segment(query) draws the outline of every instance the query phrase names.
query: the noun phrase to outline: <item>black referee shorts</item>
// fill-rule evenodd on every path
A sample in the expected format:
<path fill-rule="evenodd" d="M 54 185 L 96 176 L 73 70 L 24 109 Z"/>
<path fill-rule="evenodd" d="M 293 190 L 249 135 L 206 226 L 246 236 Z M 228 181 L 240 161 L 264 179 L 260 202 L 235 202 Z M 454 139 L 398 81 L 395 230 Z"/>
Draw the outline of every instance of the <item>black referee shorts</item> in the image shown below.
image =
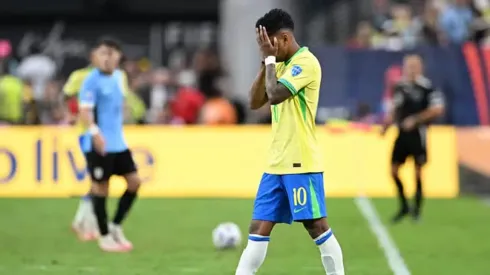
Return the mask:
<path fill-rule="evenodd" d="M 420 128 L 414 131 L 406 132 L 400 131 L 398 136 L 395 141 L 392 154 L 392 164 L 403 164 L 409 156 L 414 158 L 416 165 L 423 166 L 427 161 L 426 138 L 426 128 Z"/>
<path fill-rule="evenodd" d="M 103 156 L 94 151 L 89 152 L 85 154 L 87 163 L 88 170 L 90 174 L 92 181 L 97 182 L 105 182 L 109 180 L 111 176 L 116 175 L 123 176 L 137 171 L 136 166 L 133 160 L 131 152 L 129 149 L 122 152 L 112 153 L 107 153 Z"/>

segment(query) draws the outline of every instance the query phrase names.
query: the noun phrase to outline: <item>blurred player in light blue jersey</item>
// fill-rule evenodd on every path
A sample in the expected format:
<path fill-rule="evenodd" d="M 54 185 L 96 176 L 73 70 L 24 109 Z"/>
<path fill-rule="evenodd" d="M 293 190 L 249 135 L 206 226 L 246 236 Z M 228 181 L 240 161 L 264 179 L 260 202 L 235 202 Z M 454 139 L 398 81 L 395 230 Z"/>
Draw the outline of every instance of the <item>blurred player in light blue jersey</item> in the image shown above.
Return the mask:
<path fill-rule="evenodd" d="M 273 9 L 256 22 L 256 36 L 264 62 L 256 79 L 251 88 L 251 109 L 257 109 L 269 102 L 271 106 L 272 120 L 272 137 L 268 156 L 268 164 L 260 182 L 254 205 L 247 246 L 242 253 L 235 275 L 254 275 L 265 260 L 271 233 L 275 225 L 279 223 L 291 224 L 293 221 L 302 223 L 319 250 L 325 273 L 329 275 L 344 275 L 343 257 L 341 248 L 327 221 L 323 175 L 324 167 L 319 143 L 316 137 L 315 115 L 317 111 L 322 73 L 318 60 L 308 48 L 299 46 L 293 34 L 294 22 L 288 13 L 279 9 Z"/>
<path fill-rule="evenodd" d="M 73 230 L 82 241 L 90 241 L 96 239 L 99 235 L 97 223 L 93 209 L 92 200 L 89 193 L 81 198 L 80 202 L 71 226 Z M 84 81 L 87 77 L 101 62 L 100 60 L 104 58 L 104 48 L 96 46 L 91 50 L 90 61 L 90 65 L 84 68 L 79 69 L 72 72 L 63 88 L 66 102 L 76 97 L 78 101 L 78 95 Z M 82 143 L 84 139 L 83 137 L 86 131 L 79 121 L 76 126 L 79 130 L 82 137 L 81 139 Z M 111 62 L 120 65 L 120 56 L 113 54 Z M 129 87 L 127 85 L 127 76 L 123 71 L 123 82 L 125 85 L 125 92 L 128 92 Z"/>
<path fill-rule="evenodd" d="M 99 245 L 103 251 L 112 252 L 124 252 L 132 250 L 133 246 L 123 233 L 121 224 L 135 201 L 141 181 L 137 174 L 137 170 L 130 151 L 123 137 L 124 102 L 125 96 L 125 78 L 123 72 L 116 68 L 122 55 L 120 45 L 114 40 L 107 38 L 99 41 L 96 48 L 100 51 L 101 61 L 97 68 L 91 71 L 84 81 L 79 94 L 80 110 L 80 121 L 87 131 L 80 140 L 82 149 L 86 157 L 87 165 L 92 181 L 90 193 L 95 214 L 100 234 Z M 127 189 L 121 198 L 113 221 L 109 225 L 106 210 L 106 203 L 109 187 L 109 180 L 114 174 L 124 177 L 127 183 Z"/>

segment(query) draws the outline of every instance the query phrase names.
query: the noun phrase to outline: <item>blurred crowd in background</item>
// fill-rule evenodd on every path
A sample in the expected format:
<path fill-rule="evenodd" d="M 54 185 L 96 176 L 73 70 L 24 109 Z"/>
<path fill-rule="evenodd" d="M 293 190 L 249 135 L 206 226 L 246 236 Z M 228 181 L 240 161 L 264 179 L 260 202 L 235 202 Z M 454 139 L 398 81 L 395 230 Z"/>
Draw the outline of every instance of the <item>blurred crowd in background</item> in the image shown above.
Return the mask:
<path fill-rule="evenodd" d="M 244 107 L 240 102 L 227 97 L 227 77 L 221 68 L 218 55 L 213 50 L 199 50 L 191 55 L 189 64 L 174 65 L 172 69 L 164 67 L 153 68 L 147 59 L 134 60 L 124 59 L 121 66 L 128 76 L 128 83 L 130 90 L 126 100 L 125 119 L 127 124 L 169 124 L 173 125 L 194 124 L 232 124 L 243 123 L 245 118 Z M 35 45 L 31 50 L 31 55 L 17 61 L 11 55 L 11 47 L 8 41 L 0 41 L 1 62 L 2 68 L 0 74 L 0 119 L 3 124 L 40 124 L 59 125 L 75 123 L 78 110 L 77 97 L 67 98 L 63 96 L 63 84 L 67 80 L 57 74 L 58 69 L 55 61 L 49 55 L 43 54 Z"/>
<path fill-rule="evenodd" d="M 348 41 L 347 46 L 351 48 L 364 49 L 409 50 L 421 45 L 441 46 L 452 44 L 460 44 L 469 40 L 486 45 L 490 45 L 490 2 L 486 0 L 434 0 L 398 1 L 376 0 L 374 16 L 358 23 L 356 31 L 352 38 Z"/>
<path fill-rule="evenodd" d="M 219 51 L 213 48 L 199 48 L 189 54 L 187 58 L 164 66 L 153 66 L 148 58 L 125 59 L 120 67 L 127 72 L 130 90 L 127 100 L 126 117 L 126 124 L 168 124 L 173 125 L 196 124 L 237 124 L 249 122 L 247 109 L 243 98 L 234 98 L 229 81 L 229 77 L 220 60 Z M 420 45 L 441 45 L 460 44 L 470 40 L 486 45 L 490 45 L 490 2 L 486 0 L 417 0 L 405 1 L 373 0 L 372 18 L 361 19 L 346 41 L 338 41 L 353 49 L 381 49 L 394 51 L 411 49 Z M 63 86 L 68 76 L 60 74 L 59 64 L 38 45 L 33 44 L 29 50 L 30 54 L 19 57 L 15 48 L 7 38 L 0 39 L 0 120 L 2 124 L 36 124 L 67 125 L 76 122 L 77 106 L 77 99 L 66 100 L 63 95 Z M 271 119 L 266 107 L 253 122 L 266 123 Z M 365 106 L 358 106 L 362 111 L 369 108 Z"/>

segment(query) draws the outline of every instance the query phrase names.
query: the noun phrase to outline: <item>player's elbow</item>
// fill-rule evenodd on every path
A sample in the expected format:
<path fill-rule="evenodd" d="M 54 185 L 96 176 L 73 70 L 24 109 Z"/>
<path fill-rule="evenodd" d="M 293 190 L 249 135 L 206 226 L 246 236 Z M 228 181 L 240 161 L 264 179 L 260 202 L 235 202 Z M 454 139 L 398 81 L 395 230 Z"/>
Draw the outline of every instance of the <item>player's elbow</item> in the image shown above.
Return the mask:
<path fill-rule="evenodd" d="M 269 105 L 275 105 L 279 104 L 283 101 L 285 100 L 280 97 L 278 93 L 277 93 L 274 92 L 267 96 L 269 97 L 267 98 L 269 103 L 271 104 Z"/>
<path fill-rule="evenodd" d="M 259 103 L 261 102 L 257 102 L 256 100 L 251 99 L 249 102 L 249 108 L 253 110 L 256 110 L 262 107 L 264 105 Z"/>
<path fill-rule="evenodd" d="M 433 107 L 432 112 L 434 116 L 439 117 L 443 115 L 445 111 L 445 107 L 443 105 L 439 106 Z"/>
<path fill-rule="evenodd" d="M 281 103 L 285 100 L 279 97 L 272 97 L 270 98 L 269 99 L 269 103 L 272 105 L 276 105 Z"/>

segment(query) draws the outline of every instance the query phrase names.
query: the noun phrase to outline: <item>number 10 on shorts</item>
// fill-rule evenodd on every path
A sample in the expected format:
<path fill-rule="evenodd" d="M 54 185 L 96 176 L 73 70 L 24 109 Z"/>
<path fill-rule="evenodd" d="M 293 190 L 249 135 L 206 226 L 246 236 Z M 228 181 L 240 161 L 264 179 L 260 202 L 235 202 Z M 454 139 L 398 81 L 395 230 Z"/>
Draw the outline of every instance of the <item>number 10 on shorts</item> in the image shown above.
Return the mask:
<path fill-rule="evenodd" d="M 293 198 L 294 206 L 302 206 L 306 205 L 307 201 L 307 193 L 305 188 L 303 187 L 299 187 L 301 188 L 293 188 Z"/>

